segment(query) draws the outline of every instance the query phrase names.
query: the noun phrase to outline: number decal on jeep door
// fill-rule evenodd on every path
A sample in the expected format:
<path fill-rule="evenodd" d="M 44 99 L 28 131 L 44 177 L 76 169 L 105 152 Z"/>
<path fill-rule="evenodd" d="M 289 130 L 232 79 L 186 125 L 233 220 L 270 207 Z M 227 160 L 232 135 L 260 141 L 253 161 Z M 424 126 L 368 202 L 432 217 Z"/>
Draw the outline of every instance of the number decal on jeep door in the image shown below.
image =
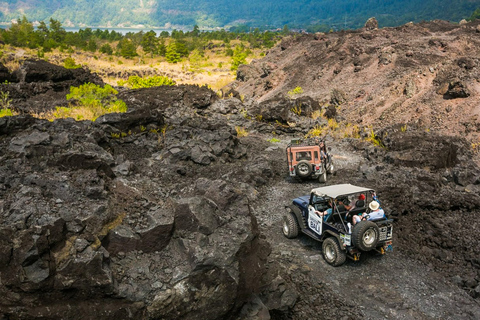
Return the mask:
<path fill-rule="evenodd" d="M 317 215 L 314 213 L 309 213 L 308 224 L 310 229 L 316 233 L 320 235 L 322 234 L 322 218 Z"/>

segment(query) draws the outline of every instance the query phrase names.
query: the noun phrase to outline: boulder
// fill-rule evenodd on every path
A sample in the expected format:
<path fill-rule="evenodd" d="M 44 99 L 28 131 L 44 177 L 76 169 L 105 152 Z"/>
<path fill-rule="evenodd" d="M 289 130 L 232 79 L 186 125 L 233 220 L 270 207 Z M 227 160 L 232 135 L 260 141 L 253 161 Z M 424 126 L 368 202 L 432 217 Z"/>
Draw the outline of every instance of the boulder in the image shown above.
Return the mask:
<path fill-rule="evenodd" d="M 470 96 L 470 92 L 466 85 L 463 82 L 459 81 L 452 81 L 448 83 L 448 88 L 446 92 L 443 96 L 444 96 L 444 99 L 466 98 Z"/>
<path fill-rule="evenodd" d="M 378 29 L 378 22 L 375 17 L 370 17 L 366 22 L 364 26 L 364 29 L 368 31 Z"/>
<path fill-rule="evenodd" d="M 14 79 L 13 78 L 10 72 L 7 67 L 5 67 L 1 62 L 0 65 L 0 83 L 10 82 Z"/>

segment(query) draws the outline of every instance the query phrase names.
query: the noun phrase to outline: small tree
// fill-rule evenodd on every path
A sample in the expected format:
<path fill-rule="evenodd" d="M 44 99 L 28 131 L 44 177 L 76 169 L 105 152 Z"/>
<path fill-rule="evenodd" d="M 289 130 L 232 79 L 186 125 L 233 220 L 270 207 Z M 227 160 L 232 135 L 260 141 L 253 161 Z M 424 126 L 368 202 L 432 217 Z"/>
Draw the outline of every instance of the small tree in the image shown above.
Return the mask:
<path fill-rule="evenodd" d="M 65 29 L 61 27 L 61 23 L 59 21 L 52 18 L 50 18 L 49 23 L 50 21 L 49 27 L 50 25 L 50 36 L 58 43 L 62 43 L 65 38 L 66 34 L 66 33 Z"/>
<path fill-rule="evenodd" d="M 176 42 L 172 42 L 167 46 L 166 50 L 166 54 L 165 55 L 167 62 L 172 63 L 176 63 L 180 61 L 181 61 L 181 56 L 179 52 L 177 51 L 177 47 L 175 43 Z"/>
<path fill-rule="evenodd" d="M 143 35 L 141 42 L 141 46 L 143 47 L 143 51 L 148 54 L 150 52 L 152 59 L 155 53 L 156 55 L 158 51 L 159 41 L 157 37 L 156 38 L 156 33 L 152 30 Z"/>
<path fill-rule="evenodd" d="M 98 51 L 97 50 L 97 44 L 95 40 L 94 39 L 90 39 L 87 44 L 87 48 L 86 46 L 87 51 L 94 52 Z"/>
<path fill-rule="evenodd" d="M 231 70 L 237 70 L 240 64 L 246 64 L 246 62 L 247 52 L 240 46 L 236 46 L 234 51 L 233 53 L 231 65 Z"/>
<path fill-rule="evenodd" d="M 111 44 L 106 43 L 104 44 L 100 47 L 100 52 L 103 53 L 110 55 L 113 53 L 113 50 L 111 46 L 109 45 Z"/>
<path fill-rule="evenodd" d="M 121 56 L 125 58 L 132 58 L 138 55 L 136 51 L 136 47 L 132 41 L 130 39 L 124 38 L 119 42 L 117 47 Z"/>
<path fill-rule="evenodd" d="M 477 19 L 480 19 L 480 8 L 477 8 L 468 19 L 469 21 L 473 21 Z"/>
<path fill-rule="evenodd" d="M 64 67 L 67 69 L 74 69 L 81 68 L 81 65 L 77 65 L 75 60 L 71 57 L 67 57 L 64 61 Z"/>
<path fill-rule="evenodd" d="M 190 67 L 190 69 L 194 72 L 200 72 L 201 70 L 202 62 L 204 59 L 204 58 L 200 51 L 196 49 L 192 51 L 189 57 Z"/>

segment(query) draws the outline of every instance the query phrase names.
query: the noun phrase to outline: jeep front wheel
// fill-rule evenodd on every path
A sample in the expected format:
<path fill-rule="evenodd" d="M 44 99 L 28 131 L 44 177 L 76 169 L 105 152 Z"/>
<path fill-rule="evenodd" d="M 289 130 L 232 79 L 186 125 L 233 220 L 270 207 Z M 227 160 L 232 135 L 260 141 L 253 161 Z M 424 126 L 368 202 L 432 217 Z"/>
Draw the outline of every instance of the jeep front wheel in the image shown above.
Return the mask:
<path fill-rule="evenodd" d="M 300 178 L 305 178 L 310 176 L 312 172 L 312 168 L 311 164 L 307 161 L 305 160 L 301 160 L 296 166 L 296 172 L 297 176 L 302 177 Z"/>
<path fill-rule="evenodd" d="M 341 250 L 337 240 L 333 237 L 329 237 L 323 241 L 322 248 L 324 258 L 326 262 L 333 266 L 338 266 L 342 265 L 345 261 L 347 256 L 345 251 Z"/>
<path fill-rule="evenodd" d="M 283 226 L 282 228 L 284 236 L 290 239 L 293 238 L 297 237 L 299 232 L 299 228 L 297 220 L 293 213 L 293 212 L 290 211 L 285 214 L 283 218 Z"/>
<path fill-rule="evenodd" d="M 379 240 L 379 228 L 374 222 L 370 221 L 361 221 L 355 225 L 352 232 L 352 239 L 353 245 L 363 251 L 369 251 L 375 248 Z"/>

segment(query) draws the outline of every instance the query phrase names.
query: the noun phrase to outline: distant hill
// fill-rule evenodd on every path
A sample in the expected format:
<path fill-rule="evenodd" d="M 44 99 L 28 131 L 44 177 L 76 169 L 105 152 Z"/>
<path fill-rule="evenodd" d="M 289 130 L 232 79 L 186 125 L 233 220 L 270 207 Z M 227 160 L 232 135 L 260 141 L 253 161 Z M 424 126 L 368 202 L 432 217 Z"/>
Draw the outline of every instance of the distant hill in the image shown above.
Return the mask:
<path fill-rule="evenodd" d="M 287 24 L 290 28 L 305 28 L 309 26 L 331 30 L 360 28 L 369 17 L 376 17 L 380 26 L 395 26 L 411 21 L 415 22 L 438 19 L 457 22 L 470 16 L 476 8 L 480 8 L 480 0 L 426 0 L 422 1 L 414 0 L 215 0 L 48 0 L 8 0 L 0 2 L 0 22 L 7 23 L 24 15 L 31 21 L 54 19 L 59 20 L 63 26 L 87 27 L 128 27 L 141 25 L 145 27 L 190 28 L 196 24 L 203 28 L 242 25 L 257 27 L 282 27 Z"/>

